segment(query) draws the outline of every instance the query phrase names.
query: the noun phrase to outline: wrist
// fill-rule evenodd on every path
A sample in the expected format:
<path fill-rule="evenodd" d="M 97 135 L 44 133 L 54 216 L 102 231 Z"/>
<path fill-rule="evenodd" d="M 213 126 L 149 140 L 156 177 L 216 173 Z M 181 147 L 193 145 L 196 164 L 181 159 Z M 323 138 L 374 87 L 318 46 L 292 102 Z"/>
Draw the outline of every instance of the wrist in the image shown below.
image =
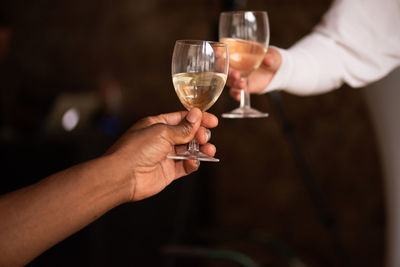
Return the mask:
<path fill-rule="evenodd" d="M 116 206 L 124 203 L 129 202 L 133 199 L 135 184 L 136 178 L 135 180 L 134 173 L 130 165 L 132 163 L 127 159 L 125 159 L 118 155 L 114 153 L 105 155 L 95 160 L 97 165 L 99 166 L 99 173 L 104 181 L 104 185 L 108 187 L 111 191 L 112 190 L 116 197 Z"/>

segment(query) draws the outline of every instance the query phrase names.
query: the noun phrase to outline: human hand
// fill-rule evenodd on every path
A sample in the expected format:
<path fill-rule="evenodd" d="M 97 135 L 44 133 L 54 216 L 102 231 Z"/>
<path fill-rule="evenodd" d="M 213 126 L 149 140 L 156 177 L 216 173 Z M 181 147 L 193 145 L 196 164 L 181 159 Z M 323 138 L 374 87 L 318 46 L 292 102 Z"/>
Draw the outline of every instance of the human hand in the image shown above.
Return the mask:
<path fill-rule="evenodd" d="M 142 119 L 130 128 L 109 150 L 105 155 L 110 155 L 118 161 L 122 171 L 131 185 L 130 201 L 137 201 L 155 195 L 176 179 L 189 174 L 198 169 L 200 162 L 192 160 L 175 160 L 167 158 L 167 155 L 185 150 L 186 144 L 194 138 L 199 142 L 201 151 L 211 156 L 214 156 L 216 149 L 214 145 L 208 143 L 210 132 L 207 128 L 213 128 L 217 126 L 218 120 L 215 116 L 209 113 L 202 113 L 199 109 L 195 108 L 189 112 L 185 111 L 159 115 Z"/>
<path fill-rule="evenodd" d="M 281 64 L 282 59 L 280 54 L 278 50 L 270 46 L 264 58 L 262 63 L 259 68 L 251 73 L 248 77 L 248 92 L 254 94 L 259 93 L 267 87 L 278 70 Z M 230 68 L 226 84 L 231 87 L 230 90 L 230 94 L 235 100 L 240 101 L 240 92 L 243 87 L 244 89 L 246 85 L 244 80 L 240 76 L 239 72 Z"/>

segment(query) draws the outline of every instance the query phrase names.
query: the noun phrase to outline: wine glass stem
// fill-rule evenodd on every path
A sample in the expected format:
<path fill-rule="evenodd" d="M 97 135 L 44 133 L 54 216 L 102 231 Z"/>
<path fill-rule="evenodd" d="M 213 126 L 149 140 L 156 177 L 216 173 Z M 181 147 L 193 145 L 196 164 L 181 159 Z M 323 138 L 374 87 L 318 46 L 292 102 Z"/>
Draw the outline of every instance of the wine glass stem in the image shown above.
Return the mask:
<path fill-rule="evenodd" d="M 188 151 L 191 153 L 195 152 L 194 153 L 200 152 L 199 151 L 199 144 L 194 140 L 192 140 L 188 145 Z"/>
<path fill-rule="evenodd" d="M 246 78 L 242 78 L 243 81 L 245 81 L 245 89 L 244 87 L 241 91 L 240 100 L 240 108 L 250 107 L 250 96 L 248 90 L 248 79 Z"/>

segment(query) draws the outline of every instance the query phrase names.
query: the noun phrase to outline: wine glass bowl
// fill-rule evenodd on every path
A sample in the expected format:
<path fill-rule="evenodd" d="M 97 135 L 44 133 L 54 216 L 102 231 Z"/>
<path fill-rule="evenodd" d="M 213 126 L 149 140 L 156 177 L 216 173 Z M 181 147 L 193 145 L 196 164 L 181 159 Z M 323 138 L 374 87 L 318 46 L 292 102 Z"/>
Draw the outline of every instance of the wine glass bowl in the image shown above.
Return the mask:
<path fill-rule="evenodd" d="M 250 97 L 248 90 L 247 77 L 260 66 L 266 54 L 269 42 L 269 25 L 267 12 L 261 11 L 235 11 L 233 12 L 221 12 L 219 22 L 219 41 L 225 43 L 229 46 L 229 65 L 231 69 L 239 71 L 241 77 L 245 82 L 247 88 L 242 88 L 241 93 L 240 107 L 230 112 L 222 114 L 223 118 L 254 118 L 267 117 L 269 113 L 264 113 L 250 107 Z"/>
<path fill-rule="evenodd" d="M 195 72 L 191 73 L 180 73 L 173 76 L 173 81 L 176 92 L 181 103 L 189 110 L 196 107 L 204 111 L 208 110 L 216 101 L 220 95 L 224 87 L 226 80 L 226 74 L 209 72 Z"/>
<path fill-rule="evenodd" d="M 250 73 L 258 68 L 262 62 L 263 58 L 265 55 L 267 49 L 264 45 L 257 43 L 244 40 L 239 40 L 231 38 L 222 38 L 221 41 L 227 44 L 229 48 L 230 59 L 229 63 L 231 68 L 240 72 L 241 77 L 247 77 Z"/>
<path fill-rule="evenodd" d="M 186 109 L 198 108 L 204 112 L 207 110 L 215 103 L 222 92 L 227 78 L 228 68 L 228 52 L 226 43 L 196 40 L 178 40 L 175 44 L 172 59 L 171 71 L 173 84 L 177 95 L 180 101 Z M 185 159 L 207 161 L 215 162 L 220 161 L 199 151 L 199 144 L 194 140 L 189 143 L 188 150 L 182 153 L 167 156 L 173 159 Z"/>

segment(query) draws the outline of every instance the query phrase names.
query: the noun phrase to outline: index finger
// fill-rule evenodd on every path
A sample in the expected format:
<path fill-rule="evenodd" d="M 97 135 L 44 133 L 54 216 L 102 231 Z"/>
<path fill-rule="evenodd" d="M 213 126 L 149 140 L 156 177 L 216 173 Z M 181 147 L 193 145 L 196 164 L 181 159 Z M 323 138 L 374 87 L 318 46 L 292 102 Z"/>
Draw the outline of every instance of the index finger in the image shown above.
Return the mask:
<path fill-rule="evenodd" d="M 240 74 L 239 72 L 235 70 L 230 68 L 228 72 L 228 76 L 227 79 L 226 84 L 231 87 L 235 85 L 233 84 L 236 84 L 239 79 L 240 81 Z"/>
<path fill-rule="evenodd" d="M 204 111 L 202 119 L 201 126 L 204 126 L 206 128 L 215 128 L 218 124 L 218 118 L 214 115 L 210 113 Z"/>

